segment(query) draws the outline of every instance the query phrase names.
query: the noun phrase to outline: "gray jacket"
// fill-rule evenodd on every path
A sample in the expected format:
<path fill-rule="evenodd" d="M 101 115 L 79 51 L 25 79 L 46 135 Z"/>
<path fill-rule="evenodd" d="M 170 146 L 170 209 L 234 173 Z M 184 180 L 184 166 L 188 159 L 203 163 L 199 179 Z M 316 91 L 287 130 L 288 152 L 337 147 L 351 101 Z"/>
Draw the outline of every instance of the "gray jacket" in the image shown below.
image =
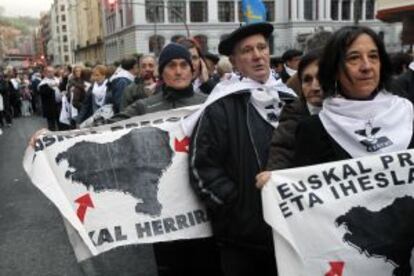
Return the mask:
<path fill-rule="evenodd" d="M 111 123 L 127 119 L 136 116 L 165 110 L 174 109 L 182 107 L 201 104 L 208 98 L 204 95 L 193 91 L 192 85 L 184 90 L 175 90 L 171 88 L 163 86 L 160 92 L 153 95 L 147 98 L 135 101 L 134 103 L 128 106 L 121 112 L 117 114 L 108 121 Z"/>

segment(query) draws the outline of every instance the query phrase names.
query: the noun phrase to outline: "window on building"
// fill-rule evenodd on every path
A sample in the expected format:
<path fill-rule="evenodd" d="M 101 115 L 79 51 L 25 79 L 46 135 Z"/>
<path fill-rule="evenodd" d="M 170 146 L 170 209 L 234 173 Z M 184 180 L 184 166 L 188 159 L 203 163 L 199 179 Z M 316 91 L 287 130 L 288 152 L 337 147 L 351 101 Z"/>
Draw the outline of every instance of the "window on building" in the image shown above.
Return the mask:
<path fill-rule="evenodd" d="M 69 61 L 69 56 L 67 55 L 65 55 L 64 58 L 65 63 L 68 63 Z"/>
<path fill-rule="evenodd" d="M 350 20 L 350 0 L 343 0 L 342 3 L 342 20 Z"/>
<path fill-rule="evenodd" d="M 56 32 L 59 33 L 60 32 L 59 27 L 58 25 L 56 28 Z"/>
<path fill-rule="evenodd" d="M 266 20 L 270 22 L 274 22 L 275 20 L 275 1 L 263 1 L 264 4 L 266 8 Z"/>
<path fill-rule="evenodd" d="M 366 19 L 368 20 L 370 20 L 374 19 L 375 0 L 367 0 L 366 3 Z"/>
<path fill-rule="evenodd" d="M 331 5 L 331 16 L 332 20 L 338 20 L 338 0 L 332 0 Z"/>
<path fill-rule="evenodd" d="M 304 0 L 304 19 L 307 20 L 313 20 L 313 1 L 315 0 Z"/>
<path fill-rule="evenodd" d="M 66 25 L 62 25 L 62 32 L 67 32 L 67 26 Z"/>
<path fill-rule="evenodd" d="M 68 39 L 67 35 L 63 35 L 62 37 L 62 41 L 65 42 L 69 41 L 68 40 Z"/>
<path fill-rule="evenodd" d="M 154 22 L 163 23 L 164 21 L 164 2 L 159 0 L 146 0 L 145 2 L 146 14 L 146 18 L 147 22 L 154 23 Z"/>
<path fill-rule="evenodd" d="M 66 21 L 66 16 L 65 15 L 61 15 L 61 21 L 64 22 Z"/>
<path fill-rule="evenodd" d="M 169 22 L 175 23 L 180 22 L 185 22 L 186 20 L 186 2 L 184 1 L 168 1 L 168 16 Z"/>
<path fill-rule="evenodd" d="M 354 3 L 354 18 L 360 20 L 362 19 L 362 7 L 363 1 L 361 0 L 356 0 Z"/>
<path fill-rule="evenodd" d="M 123 9 L 120 7 L 118 11 L 119 15 L 120 23 L 120 27 L 123 28 L 124 26 L 124 18 Z"/>
<path fill-rule="evenodd" d="M 234 1 L 218 1 L 218 18 L 220 22 L 234 22 L 234 11 L 235 13 Z"/>
<path fill-rule="evenodd" d="M 191 22 L 207 22 L 208 20 L 208 6 L 207 1 L 199 1 L 201 0 L 195 1 L 194 0 L 190 2 L 190 18 Z"/>
<path fill-rule="evenodd" d="M 113 33 L 115 30 L 115 15 L 116 14 L 112 13 L 111 14 L 107 16 L 106 21 L 106 22 L 108 33 Z"/>
<path fill-rule="evenodd" d="M 203 53 L 208 51 L 208 40 L 207 36 L 203 35 L 197 35 L 195 36 L 194 37 L 194 38 L 198 43 L 200 47 L 200 48 Z"/>
<path fill-rule="evenodd" d="M 149 51 L 156 54 L 157 55 L 159 54 L 165 43 L 165 38 L 162 36 L 156 35 L 154 35 L 150 37 L 149 42 Z"/>
<path fill-rule="evenodd" d="M 271 56 L 274 52 L 274 37 L 272 34 L 269 38 L 268 42 L 269 44 L 269 48 L 270 54 Z"/>
<path fill-rule="evenodd" d="M 244 22 L 243 14 L 242 5 L 242 1 L 238 1 L 238 18 L 239 22 Z"/>
<path fill-rule="evenodd" d="M 64 45 L 64 49 L 63 47 L 64 51 L 64 52 L 68 52 L 68 45 Z"/>
<path fill-rule="evenodd" d="M 177 42 L 181 39 L 185 38 L 185 36 L 183 35 L 175 35 L 171 37 L 171 42 Z"/>
<path fill-rule="evenodd" d="M 56 22 L 59 23 L 59 16 L 57 14 L 56 18 Z"/>
<path fill-rule="evenodd" d="M 126 25 L 129 26 L 133 24 L 133 3 L 131 2 L 126 2 Z"/>
<path fill-rule="evenodd" d="M 65 11 L 65 5 L 61 5 L 60 7 L 60 11 L 63 11 L 61 12 Z"/>

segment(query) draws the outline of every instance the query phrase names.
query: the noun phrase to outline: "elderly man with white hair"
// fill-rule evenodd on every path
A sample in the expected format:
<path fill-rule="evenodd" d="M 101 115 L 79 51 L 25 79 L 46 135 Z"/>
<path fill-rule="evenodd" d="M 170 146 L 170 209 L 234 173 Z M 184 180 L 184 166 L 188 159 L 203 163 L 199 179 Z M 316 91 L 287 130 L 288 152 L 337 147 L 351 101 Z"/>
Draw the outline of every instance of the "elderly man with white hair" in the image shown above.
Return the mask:
<path fill-rule="evenodd" d="M 265 168 L 273 130 L 277 128 L 281 110 L 285 103 L 295 98 L 294 92 L 281 83 L 277 83 L 270 69 L 270 52 L 268 40 L 273 30 L 273 25 L 266 23 L 256 23 L 238 28 L 219 44 L 219 53 L 228 56 L 237 73 L 227 81 L 223 81 L 212 91 L 211 96 L 218 96 L 215 100 L 211 100 L 209 105 L 204 107 L 192 136 L 190 150 L 190 169 L 191 183 L 197 194 L 206 204 L 212 221 L 213 233 L 220 246 L 221 261 L 224 275 L 262 275 L 277 275 L 271 229 L 263 220 L 260 191 L 255 186 L 255 176 Z"/>

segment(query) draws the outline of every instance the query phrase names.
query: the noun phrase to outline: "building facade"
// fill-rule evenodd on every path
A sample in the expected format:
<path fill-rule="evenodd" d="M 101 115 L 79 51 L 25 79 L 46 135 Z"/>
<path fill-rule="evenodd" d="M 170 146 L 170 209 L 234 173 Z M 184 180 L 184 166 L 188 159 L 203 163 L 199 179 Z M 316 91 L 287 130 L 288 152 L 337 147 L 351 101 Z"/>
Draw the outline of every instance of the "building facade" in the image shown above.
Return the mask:
<path fill-rule="evenodd" d="M 91 0 L 77 0 L 74 10 L 75 12 L 74 16 L 70 16 L 76 21 L 76 29 L 73 33 L 72 37 L 72 41 L 75 57 L 75 62 L 80 62 L 92 64 L 105 61 L 105 58 L 103 48 L 103 23 L 101 9 L 101 1 Z"/>
<path fill-rule="evenodd" d="M 73 50 L 70 42 L 72 33 L 70 32 L 73 28 L 69 15 L 69 11 L 72 6 L 71 0 L 54 0 L 50 12 L 50 17 L 51 37 L 48 43 L 47 47 L 48 52 L 49 62 L 54 65 L 73 64 L 75 60 L 74 59 Z"/>
<path fill-rule="evenodd" d="M 105 42 L 106 62 L 111 63 L 128 54 L 153 52 L 157 54 L 164 44 L 189 34 L 200 42 L 203 48 L 212 52 L 218 52 L 218 44 L 220 40 L 240 25 L 241 18 L 241 1 L 235 0 L 164 0 L 128 1 L 112 0 L 113 4 L 106 2 L 102 7 L 105 35 Z M 289 48 L 303 48 L 307 37 L 314 32 L 322 30 L 333 31 L 345 25 L 358 24 L 369 26 L 381 34 L 389 51 L 398 51 L 400 46 L 401 24 L 388 24 L 375 19 L 376 9 L 376 0 L 264 0 L 267 10 L 267 20 L 274 25 L 275 30 L 270 41 L 272 54 L 279 55 Z"/>
<path fill-rule="evenodd" d="M 377 18 L 386 22 L 390 23 L 399 22 L 403 22 L 403 29 L 401 35 L 401 39 L 404 44 L 410 45 L 414 44 L 414 0 L 378 0 Z"/>

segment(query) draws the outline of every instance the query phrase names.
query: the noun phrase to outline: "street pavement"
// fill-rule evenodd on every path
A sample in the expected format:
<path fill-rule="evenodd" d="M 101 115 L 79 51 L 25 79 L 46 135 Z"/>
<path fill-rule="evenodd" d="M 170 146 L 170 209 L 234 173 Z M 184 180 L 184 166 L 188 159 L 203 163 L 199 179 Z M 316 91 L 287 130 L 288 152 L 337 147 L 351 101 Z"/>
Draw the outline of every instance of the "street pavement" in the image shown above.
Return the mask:
<path fill-rule="evenodd" d="M 0 276 L 68 276 L 123 275 L 152 276 L 156 275 L 156 267 L 152 255 L 152 248 L 148 246 L 141 246 L 139 251 L 132 247 L 110 251 L 92 259 L 78 264 L 69 241 L 61 216 L 54 205 L 31 183 L 23 169 L 22 164 L 23 157 L 29 138 L 36 130 L 46 126 L 46 120 L 40 117 L 32 116 L 14 119 L 12 128 L 4 128 L 0 140 Z"/>
<path fill-rule="evenodd" d="M 73 251 L 70 245 L 60 216 L 57 210 L 36 187 L 32 185 L 22 167 L 23 156 L 29 138 L 34 131 L 45 126 L 46 121 L 38 117 L 26 117 L 15 119 L 11 128 L 4 128 L 3 133 L 0 137 L 0 183 L 1 187 L 0 198 L 0 275 L 83 275 L 76 261 Z"/>

